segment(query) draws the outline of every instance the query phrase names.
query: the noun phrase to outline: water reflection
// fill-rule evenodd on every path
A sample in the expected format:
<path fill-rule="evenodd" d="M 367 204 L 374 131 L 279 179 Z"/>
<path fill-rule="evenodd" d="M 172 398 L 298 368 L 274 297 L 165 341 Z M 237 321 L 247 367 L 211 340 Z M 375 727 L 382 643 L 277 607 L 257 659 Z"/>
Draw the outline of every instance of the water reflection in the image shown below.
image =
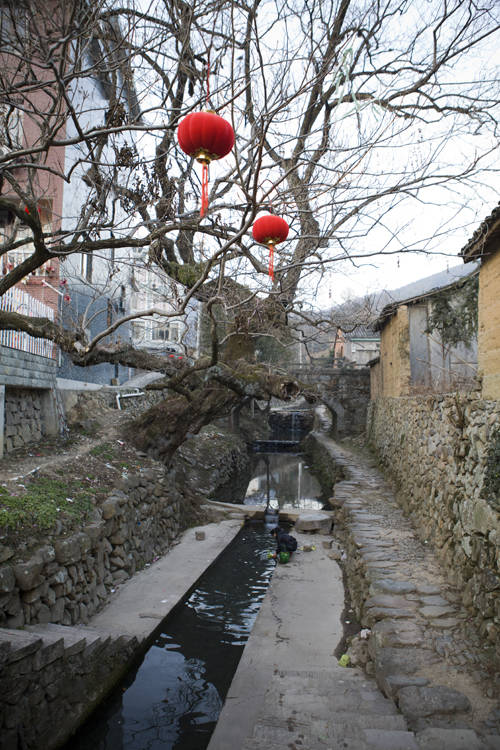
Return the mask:
<path fill-rule="evenodd" d="M 160 633 L 139 667 L 131 671 L 111 698 L 67 744 L 66 750 L 203 750 L 208 744 L 228 689 L 264 596 L 274 565 L 267 554 L 273 544 L 263 524 L 253 524 L 245 527 L 211 567 L 203 575 L 187 600 L 166 620 Z"/>
<path fill-rule="evenodd" d="M 271 454 L 255 454 L 256 463 L 253 477 L 248 486 L 244 503 L 253 505 L 266 504 L 283 509 L 289 508 L 306 509 L 322 509 L 325 504 L 321 497 L 321 489 L 315 478 L 308 470 L 307 463 L 302 455 L 269 453 Z"/>

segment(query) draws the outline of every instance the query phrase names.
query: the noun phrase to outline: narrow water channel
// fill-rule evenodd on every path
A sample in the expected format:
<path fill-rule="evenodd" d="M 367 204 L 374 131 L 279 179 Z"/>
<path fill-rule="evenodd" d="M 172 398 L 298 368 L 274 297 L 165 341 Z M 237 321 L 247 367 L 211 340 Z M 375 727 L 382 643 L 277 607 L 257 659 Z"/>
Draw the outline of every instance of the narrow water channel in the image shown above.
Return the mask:
<path fill-rule="evenodd" d="M 316 510 L 325 507 L 325 499 L 321 497 L 321 489 L 316 479 L 308 470 L 308 465 L 304 456 L 300 454 L 282 453 L 264 453 L 255 455 L 254 473 L 246 492 L 244 503 L 250 505 L 266 504 L 268 499 L 272 507 L 284 510 L 289 509 Z"/>
<path fill-rule="evenodd" d="M 182 605 L 168 617 L 139 667 L 130 672 L 123 683 L 67 744 L 66 750 L 203 750 L 207 747 L 235 671 L 264 596 L 274 565 L 267 555 L 273 546 L 269 531 L 262 523 L 251 523 L 243 527 L 234 540 L 199 580 Z"/>
<path fill-rule="evenodd" d="M 206 750 L 235 671 L 265 594 L 275 563 L 268 559 L 268 552 L 275 548 L 267 527 L 261 522 L 246 524 L 215 562 L 208 568 L 182 602 L 163 622 L 154 641 L 139 666 L 131 670 L 118 688 L 66 745 L 64 750 Z M 245 503 L 266 505 L 268 495 L 274 508 L 322 508 L 319 486 L 308 471 L 304 457 L 296 454 L 263 454 L 256 457 L 254 475 L 248 487 Z"/>

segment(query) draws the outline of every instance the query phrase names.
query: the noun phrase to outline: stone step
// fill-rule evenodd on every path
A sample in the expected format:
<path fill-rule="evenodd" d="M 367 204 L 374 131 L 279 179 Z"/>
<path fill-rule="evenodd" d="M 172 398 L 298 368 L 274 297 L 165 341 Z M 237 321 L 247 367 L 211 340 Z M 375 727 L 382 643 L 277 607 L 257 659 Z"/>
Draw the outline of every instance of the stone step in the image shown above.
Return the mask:
<path fill-rule="evenodd" d="M 307 749 L 312 742 L 324 742 L 328 747 L 333 743 L 347 738 L 356 739 L 378 748 L 380 743 L 381 750 L 418 750 L 413 733 L 407 731 L 403 717 L 368 716 L 355 713 L 334 714 L 321 720 L 312 717 L 308 719 L 306 714 L 297 714 L 282 718 L 275 716 L 261 716 L 255 725 L 252 739 L 270 743 L 290 745 L 297 744 Z M 383 742 L 387 742 L 387 748 L 383 748 Z"/>
<path fill-rule="evenodd" d="M 64 644 L 65 654 L 72 655 L 83 651 L 86 645 L 86 639 L 81 633 L 81 629 L 49 623 L 46 624 L 41 624 L 25 626 L 25 630 L 41 637 L 43 641 L 52 644 L 57 643 L 60 639 Z"/>
<path fill-rule="evenodd" d="M 500 737 L 496 738 L 498 742 L 497 746 L 488 743 L 488 738 L 480 739 L 474 730 L 468 729 L 450 729 L 431 727 L 416 733 L 417 746 L 421 750 L 445 750 L 448 748 L 455 750 L 489 750 L 495 748 L 500 748 Z"/>
<path fill-rule="evenodd" d="M 327 722 L 330 732 L 337 735 L 347 735 L 352 734 L 352 729 L 379 729 L 407 731 L 407 726 L 404 718 L 400 715 L 366 714 L 359 712 L 351 712 L 343 711 L 341 712 L 332 712 L 323 720 Z M 313 720 L 310 724 L 317 727 L 317 722 Z"/>
<path fill-rule="evenodd" d="M 4 628 L 0 628 L 0 651 L 4 653 L 5 657 L 5 661 L 11 662 L 20 660 L 38 651 L 42 645 L 42 639 L 34 634 L 21 630 L 13 630 Z"/>
<path fill-rule="evenodd" d="M 274 684 L 270 687 L 265 699 L 266 713 L 274 712 L 277 708 L 285 708 L 286 710 L 303 709 L 325 712 L 355 712 L 370 715 L 398 716 L 398 712 L 392 700 L 384 698 L 379 694 L 374 696 L 370 693 L 364 696 L 363 691 L 347 690 L 342 693 L 327 692 L 310 687 L 305 687 L 301 690 L 283 690 L 282 686 Z"/>
<path fill-rule="evenodd" d="M 133 636 L 127 635 L 116 635 L 109 632 L 83 626 L 67 626 L 50 623 L 26 626 L 22 631 L 7 631 L 11 632 L 28 632 L 31 636 L 40 639 L 45 643 L 53 646 L 61 641 L 63 645 L 63 650 L 67 657 L 83 652 L 86 658 L 113 643 L 115 648 L 121 648 L 126 646 L 132 641 L 138 640 Z"/>
<path fill-rule="evenodd" d="M 365 729 L 364 732 L 366 745 L 371 750 L 420 750 L 419 746 L 416 741 L 415 736 L 412 732 L 376 729 Z M 445 746 L 451 750 L 453 746 Z M 439 750 L 443 750 L 442 746 Z"/>
<path fill-rule="evenodd" d="M 241 750 L 291 750 L 292 747 L 296 750 L 371 750 L 361 738 L 346 738 L 343 740 L 330 740 L 327 745 L 324 742 L 311 740 L 306 744 L 294 745 L 289 742 L 285 744 L 270 743 L 265 740 L 257 740 L 252 738 L 245 741 L 245 743 L 241 746 Z"/>
<path fill-rule="evenodd" d="M 290 720 L 313 724 L 319 726 L 319 722 L 325 722 L 336 731 L 338 726 L 340 731 L 346 731 L 349 726 L 355 726 L 359 728 L 382 728 L 394 730 L 407 730 L 405 718 L 399 714 L 386 714 L 382 712 L 364 712 L 361 705 L 358 710 L 332 710 L 327 701 L 318 701 L 317 697 L 312 700 L 304 700 L 305 695 L 300 695 L 295 702 L 285 701 L 280 705 L 267 705 L 260 717 L 261 721 L 269 722 L 274 719 L 282 721 Z"/>

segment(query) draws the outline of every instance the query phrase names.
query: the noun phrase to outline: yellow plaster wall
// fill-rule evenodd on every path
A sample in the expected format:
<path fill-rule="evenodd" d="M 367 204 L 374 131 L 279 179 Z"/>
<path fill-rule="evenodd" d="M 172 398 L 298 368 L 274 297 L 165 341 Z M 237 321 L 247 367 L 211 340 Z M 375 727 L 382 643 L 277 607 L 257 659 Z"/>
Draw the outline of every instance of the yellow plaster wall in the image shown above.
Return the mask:
<path fill-rule="evenodd" d="M 478 366 L 483 375 L 482 394 L 484 399 L 500 400 L 500 252 L 496 252 L 482 262 L 479 279 L 478 328 Z"/>
<path fill-rule="evenodd" d="M 380 369 L 375 375 L 372 390 L 372 399 L 380 397 L 395 397 L 407 395 L 409 391 L 410 375 L 409 334 L 409 319 L 407 306 L 403 305 L 398 308 L 396 313 L 390 320 L 381 332 Z"/>

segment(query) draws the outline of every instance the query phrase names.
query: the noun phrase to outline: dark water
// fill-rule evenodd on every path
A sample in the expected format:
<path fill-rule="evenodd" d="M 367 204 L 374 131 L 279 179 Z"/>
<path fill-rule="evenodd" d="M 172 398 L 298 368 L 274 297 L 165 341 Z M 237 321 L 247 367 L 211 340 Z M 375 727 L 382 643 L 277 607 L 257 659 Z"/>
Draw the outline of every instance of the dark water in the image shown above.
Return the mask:
<path fill-rule="evenodd" d="M 233 676 L 264 596 L 275 563 L 266 556 L 274 545 L 264 524 L 248 524 L 199 580 L 185 602 L 167 618 L 159 634 L 139 667 L 130 672 L 122 685 L 67 745 L 67 750 L 189 750 L 203 750 L 207 747 Z"/>
<path fill-rule="evenodd" d="M 321 498 L 321 488 L 313 475 L 308 472 L 307 463 L 301 454 L 288 454 L 270 453 L 268 454 L 256 454 L 254 474 L 248 486 L 244 503 L 252 505 L 266 504 L 268 497 L 272 506 L 282 509 L 322 509 L 326 503 Z"/>

